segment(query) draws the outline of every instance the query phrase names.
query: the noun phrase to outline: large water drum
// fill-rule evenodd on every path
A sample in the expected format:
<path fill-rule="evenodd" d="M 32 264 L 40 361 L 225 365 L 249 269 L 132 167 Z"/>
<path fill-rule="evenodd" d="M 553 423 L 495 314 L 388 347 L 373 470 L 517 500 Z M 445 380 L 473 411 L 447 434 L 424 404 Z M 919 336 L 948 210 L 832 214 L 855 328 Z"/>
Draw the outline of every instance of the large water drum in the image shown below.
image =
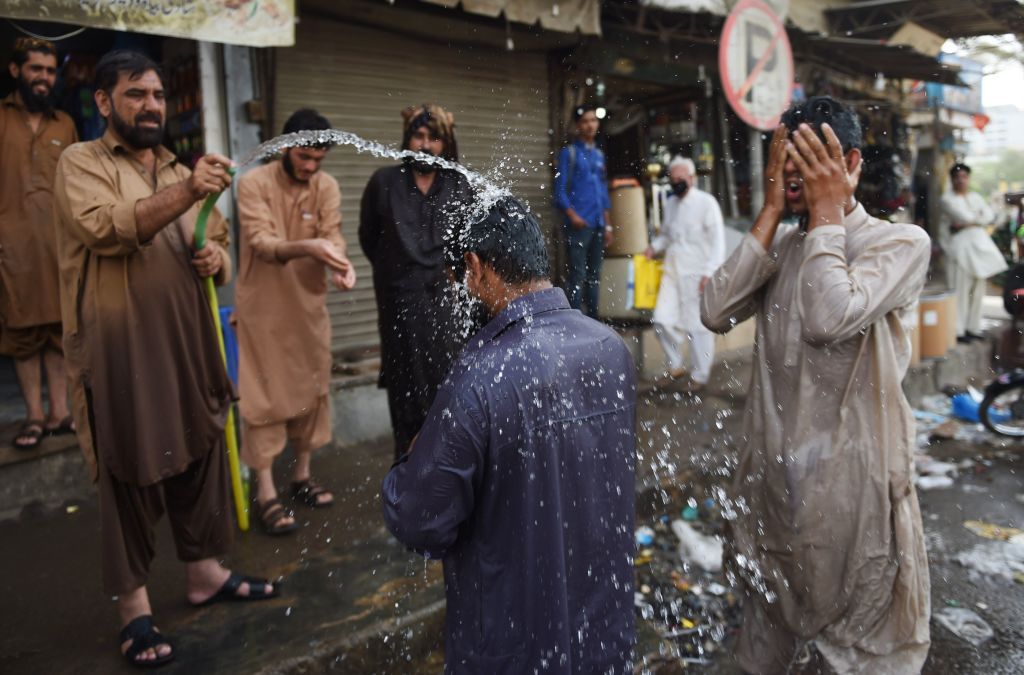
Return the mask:
<path fill-rule="evenodd" d="M 610 192 L 611 210 L 611 220 L 613 228 L 613 241 L 606 253 L 611 256 L 631 256 L 645 251 L 648 245 L 647 210 L 644 191 L 641 186 L 634 184 L 614 186 Z"/>
<path fill-rule="evenodd" d="M 953 295 L 949 292 L 923 295 L 919 299 L 920 324 L 920 354 L 922 358 L 944 357 L 950 347 L 950 326 L 953 325 L 954 339 L 955 344 L 955 305 L 951 301 Z"/>

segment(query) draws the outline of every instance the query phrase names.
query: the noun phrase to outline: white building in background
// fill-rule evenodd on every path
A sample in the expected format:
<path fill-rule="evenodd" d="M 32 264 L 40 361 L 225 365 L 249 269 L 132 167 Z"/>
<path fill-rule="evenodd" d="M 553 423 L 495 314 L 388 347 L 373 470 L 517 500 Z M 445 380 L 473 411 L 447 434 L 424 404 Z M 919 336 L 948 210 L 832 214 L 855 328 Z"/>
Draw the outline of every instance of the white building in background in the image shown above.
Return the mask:
<path fill-rule="evenodd" d="M 1024 110 L 1012 105 L 985 107 L 984 112 L 990 117 L 990 121 L 983 131 L 972 129 L 963 136 L 969 145 L 968 160 L 984 161 L 997 159 L 1004 149 L 1024 150 Z"/>

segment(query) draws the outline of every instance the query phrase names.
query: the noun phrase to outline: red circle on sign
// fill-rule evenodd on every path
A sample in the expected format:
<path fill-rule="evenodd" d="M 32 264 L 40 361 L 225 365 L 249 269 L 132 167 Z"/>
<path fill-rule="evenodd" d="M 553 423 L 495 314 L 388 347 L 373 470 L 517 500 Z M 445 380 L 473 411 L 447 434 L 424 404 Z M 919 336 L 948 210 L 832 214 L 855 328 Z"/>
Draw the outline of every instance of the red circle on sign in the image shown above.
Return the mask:
<path fill-rule="evenodd" d="M 770 7 L 760 0 L 740 0 L 728 16 L 722 31 L 719 47 L 718 63 L 721 82 L 727 101 L 739 117 L 748 125 L 761 130 L 767 131 L 777 126 L 781 114 L 788 108 L 791 98 L 794 67 L 791 46 L 783 23 Z M 779 110 L 771 115 L 758 115 L 744 104 L 743 99 L 760 74 L 759 68 L 755 66 L 753 78 L 748 72 L 748 81 L 738 88 L 733 86 L 729 73 L 728 51 L 731 38 L 741 15 L 748 10 L 753 10 L 770 17 L 773 33 L 773 43 L 762 57 L 760 67 L 773 50 L 784 57 L 789 75 L 784 96 Z"/>

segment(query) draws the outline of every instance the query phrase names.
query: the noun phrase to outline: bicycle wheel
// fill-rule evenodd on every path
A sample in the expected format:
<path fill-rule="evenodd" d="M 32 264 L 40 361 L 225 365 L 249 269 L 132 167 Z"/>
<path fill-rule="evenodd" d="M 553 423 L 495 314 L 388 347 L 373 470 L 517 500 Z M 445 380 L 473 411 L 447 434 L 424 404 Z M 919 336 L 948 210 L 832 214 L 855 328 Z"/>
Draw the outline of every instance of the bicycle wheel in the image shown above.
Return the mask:
<path fill-rule="evenodd" d="M 1024 437 L 1024 380 L 1016 380 L 1003 384 L 996 384 L 990 385 L 979 407 L 979 418 L 985 427 L 998 434 L 1010 437 Z"/>

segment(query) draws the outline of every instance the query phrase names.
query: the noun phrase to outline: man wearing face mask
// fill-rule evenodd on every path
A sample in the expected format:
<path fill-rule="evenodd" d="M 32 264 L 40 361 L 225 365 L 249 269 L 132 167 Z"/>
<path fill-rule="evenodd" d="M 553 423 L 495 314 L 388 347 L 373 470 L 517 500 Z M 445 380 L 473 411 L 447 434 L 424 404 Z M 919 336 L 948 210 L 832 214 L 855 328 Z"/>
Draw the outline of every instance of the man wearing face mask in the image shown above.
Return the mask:
<path fill-rule="evenodd" d="M 787 673 L 804 649 L 815 650 L 826 662 L 818 670 L 842 673 L 919 674 L 929 649 L 930 588 L 922 522 L 913 481 L 914 417 L 900 385 L 912 355 L 909 334 L 929 264 L 931 244 L 923 228 L 871 218 L 854 197 L 861 169 L 861 127 L 854 111 L 830 97 L 814 97 L 787 110 L 772 138 L 765 174 L 765 202 L 750 233 L 711 278 L 702 297 L 702 320 L 710 329 L 723 333 L 751 316 L 756 317 L 756 343 L 744 423 L 744 436 L 728 497 L 738 508 L 726 531 L 732 571 L 741 581 L 745 594 L 743 622 L 737 648 L 742 670 L 752 673 Z M 781 222 L 788 213 L 798 217 L 799 224 Z"/>
<path fill-rule="evenodd" d="M 669 165 L 669 175 L 672 192 L 666 202 L 664 224 L 646 252 L 648 258 L 664 254 L 665 264 L 653 319 L 655 329 L 668 360 L 666 383 L 683 377 L 687 372 L 683 365 L 681 349 L 684 338 L 689 344 L 690 381 L 686 387 L 690 393 L 699 393 L 709 380 L 714 354 L 714 335 L 700 321 L 700 296 L 711 275 L 724 260 L 725 236 L 722 213 L 714 197 L 694 187 L 695 167 L 692 159 L 676 156 Z"/>
<path fill-rule="evenodd" d="M 422 424 L 439 385 L 463 342 L 443 262 L 443 236 L 452 219 L 457 217 L 471 200 L 469 184 L 461 174 L 422 159 L 408 158 L 401 165 L 380 169 L 369 179 L 360 204 L 359 244 L 372 265 L 381 345 L 381 368 L 379 386 L 386 389 L 397 457 L 404 453 Z M 437 105 L 428 103 L 404 109 L 402 148 L 455 162 L 459 161 L 453 115 Z"/>
<path fill-rule="evenodd" d="M 328 389 L 331 371 L 330 320 L 326 304 L 328 278 L 341 291 L 352 289 L 356 279 L 341 232 L 341 193 L 336 179 L 320 169 L 330 146 L 301 146 L 286 149 L 280 159 L 250 171 L 239 181 L 238 196 L 240 233 L 239 274 L 236 295 L 239 350 L 239 408 L 244 425 L 242 458 L 257 474 L 257 512 L 267 533 L 277 535 L 295 530 L 295 517 L 279 500 L 273 477 L 273 463 L 290 438 L 295 456 L 290 496 L 310 509 L 331 506 L 334 494 L 311 478 L 311 454 L 331 440 L 332 432 Z M 285 122 L 282 134 L 329 129 L 330 123 L 313 109 L 299 109 Z"/>
<path fill-rule="evenodd" d="M 78 140 L 72 118 L 53 108 L 53 91 L 57 74 L 57 52 L 52 42 L 20 37 L 14 44 L 10 73 L 17 83 L 16 90 L 0 102 L 0 276 L 0 354 L 12 357 L 28 415 L 13 440 L 13 447 L 24 451 L 37 448 L 43 436 L 73 433 L 74 425 L 68 410 L 66 378 L 62 347 L 58 271 L 53 215 L 53 182 L 58 159 L 67 147 Z M 48 382 L 49 416 L 44 411 L 42 393 L 42 371 Z"/>
<path fill-rule="evenodd" d="M 413 445 L 384 479 L 381 494 L 386 524 L 399 541 L 431 558 L 443 558 L 446 595 L 445 672 L 456 674 L 545 672 L 562 674 L 631 673 L 631 649 L 635 639 L 633 603 L 633 542 L 636 385 L 633 358 L 616 332 L 570 308 L 563 290 L 551 286 L 546 245 L 537 219 L 516 199 L 503 199 L 450 240 L 445 254 L 456 278 L 465 279 L 469 295 L 480 300 L 490 318 L 454 363 Z"/>

